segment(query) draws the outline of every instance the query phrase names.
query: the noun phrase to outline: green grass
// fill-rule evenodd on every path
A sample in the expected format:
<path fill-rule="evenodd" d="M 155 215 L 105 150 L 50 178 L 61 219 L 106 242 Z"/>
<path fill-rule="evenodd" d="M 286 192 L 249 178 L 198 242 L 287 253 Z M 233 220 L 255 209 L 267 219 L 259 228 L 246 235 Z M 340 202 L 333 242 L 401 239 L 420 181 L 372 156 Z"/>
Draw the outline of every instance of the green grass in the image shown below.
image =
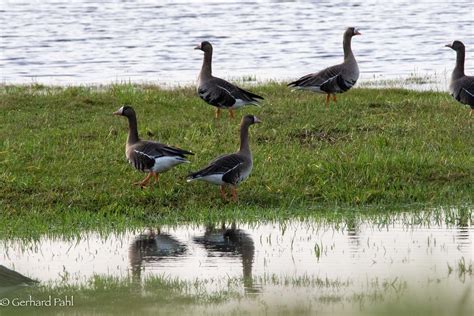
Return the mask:
<path fill-rule="evenodd" d="M 454 205 L 472 207 L 474 193 L 473 120 L 467 108 L 461 106 L 446 93 L 418 92 L 396 89 L 354 89 L 338 98 L 338 104 L 325 109 L 323 96 L 305 92 L 292 92 L 281 84 L 269 83 L 252 87 L 252 91 L 266 97 L 262 107 L 245 107 L 239 114 L 256 114 L 265 123 L 251 127 L 251 146 L 254 156 L 254 169 L 252 175 L 239 189 L 240 201 L 236 204 L 221 202 L 217 187 L 201 182 L 185 183 L 186 174 L 203 166 L 217 155 L 235 151 L 238 146 L 238 121 L 223 117 L 217 124 L 213 118 L 213 109 L 198 98 L 193 87 L 164 90 L 154 86 L 121 84 L 97 88 L 90 87 L 0 86 L 0 232 L 26 232 L 36 225 L 38 230 L 65 229 L 70 225 L 93 227 L 103 222 L 118 226 L 153 221 L 169 222 L 206 220 L 210 217 L 228 217 L 252 220 L 267 218 L 282 218 L 330 210 L 362 208 L 384 209 L 397 207 Z M 158 185 L 142 190 L 131 184 L 145 177 L 125 162 L 124 149 L 128 125 L 124 118 L 113 116 L 112 112 L 125 103 L 132 105 L 137 111 L 140 135 L 146 139 L 154 139 L 196 152 L 191 164 L 179 166 L 162 175 Z"/>

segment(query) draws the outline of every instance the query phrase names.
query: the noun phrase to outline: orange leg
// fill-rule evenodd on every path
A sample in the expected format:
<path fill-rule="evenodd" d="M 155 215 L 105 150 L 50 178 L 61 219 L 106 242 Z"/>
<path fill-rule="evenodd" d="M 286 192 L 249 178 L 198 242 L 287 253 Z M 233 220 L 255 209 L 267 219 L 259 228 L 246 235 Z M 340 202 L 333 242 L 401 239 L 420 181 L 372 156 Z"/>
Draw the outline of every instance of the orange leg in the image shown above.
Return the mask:
<path fill-rule="evenodd" d="M 218 119 L 220 116 L 220 110 L 218 107 L 215 112 L 215 119 Z"/>
<path fill-rule="evenodd" d="M 142 188 L 146 186 L 150 180 L 150 179 L 154 174 L 155 173 L 151 172 L 140 182 L 133 183 L 136 185 L 140 185 Z"/>
<path fill-rule="evenodd" d="M 159 174 L 157 173 L 153 173 L 154 181 L 154 183 L 157 183 L 159 179 Z"/>
<path fill-rule="evenodd" d="M 221 185 L 220 187 L 220 191 L 221 197 L 223 201 L 227 201 L 227 198 L 224 185 Z"/>
<path fill-rule="evenodd" d="M 236 117 L 235 116 L 234 110 L 230 109 L 229 110 L 229 116 L 232 118 Z"/>
<path fill-rule="evenodd" d="M 328 109 L 329 105 L 330 99 L 330 94 L 327 94 L 326 99 L 326 106 Z"/>
<path fill-rule="evenodd" d="M 336 104 L 337 101 L 336 94 L 333 94 L 333 100 Z"/>
<path fill-rule="evenodd" d="M 234 202 L 237 202 L 238 199 L 237 194 L 237 188 L 234 186 L 231 187 L 232 198 Z"/>

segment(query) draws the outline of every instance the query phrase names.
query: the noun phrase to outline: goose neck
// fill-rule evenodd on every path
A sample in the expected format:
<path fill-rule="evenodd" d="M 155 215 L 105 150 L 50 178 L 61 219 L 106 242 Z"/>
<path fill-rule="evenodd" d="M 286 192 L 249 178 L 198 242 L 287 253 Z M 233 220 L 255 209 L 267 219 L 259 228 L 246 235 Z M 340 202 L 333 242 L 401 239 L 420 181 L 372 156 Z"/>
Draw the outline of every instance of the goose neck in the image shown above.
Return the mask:
<path fill-rule="evenodd" d="M 346 35 L 345 35 L 343 39 L 343 46 L 344 56 L 344 60 L 348 60 L 350 58 L 354 58 L 353 53 L 351 47 L 351 42 L 352 36 Z"/>
<path fill-rule="evenodd" d="M 138 131 L 137 126 L 137 120 L 135 115 L 134 115 L 126 117 L 128 118 L 129 126 L 129 130 L 127 142 L 129 144 L 133 144 L 139 141 Z"/>
<path fill-rule="evenodd" d="M 453 78 L 458 78 L 464 76 L 464 72 L 465 54 L 465 50 L 463 49 L 459 49 L 461 50 L 456 51 L 456 65 L 453 72 Z"/>
<path fill-rule="evenodd" d="M 205 51 L 204 54 L 203 62 L 201 70 L 200 76 L 204 78 L 210 78 L 212 75 L 212 50 L 210 51 Z"/>
<path fill-rule="evenodd" d="M 240 132 L 240 149 L 239 151 L 244 154 L 251 155 L 249 144 L 249 125 L 244 123 L 244 124 L 241 125 Z"/>

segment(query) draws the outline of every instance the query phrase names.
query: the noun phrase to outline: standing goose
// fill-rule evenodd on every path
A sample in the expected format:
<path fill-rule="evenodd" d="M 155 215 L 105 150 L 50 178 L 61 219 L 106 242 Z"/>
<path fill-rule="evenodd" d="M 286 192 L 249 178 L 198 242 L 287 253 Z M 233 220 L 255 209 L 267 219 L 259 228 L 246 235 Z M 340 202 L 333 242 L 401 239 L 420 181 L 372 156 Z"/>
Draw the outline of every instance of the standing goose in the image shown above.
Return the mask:
<path fill-rule="evenodd" d="M 228 109 L 230 117 L 234 118 L 234 114 L 233 110 L 249 104 L 258 105 L 258 102 L 264 98 L 262 97 L 240 88 L 220 78 L 212 76 L 212 59 L 213 47 L 208 41 L 204 41 L 193 49 L 204 51 L 204 57 L 202 66 L 197 83 L 197 91 L 201 99 L 202 99 L 209 104 L 217 108 L 215 114 L 216 119 L 219 118 L 220 113 L 220 109 Z"/>
<path fill-rule="evenodd" d="M 156 182 L 158 179 L 158 173 L 162 173 L 179 164 L 190 162 L 184 158 L 188 155 L 194 155 L 191 152 L 177 148 L 171 147 L 158 142 L 141 140 L 138 135 L 136 114 L 133 108 L 125 105 L 112 114 L 117 115 L 124 116 L 128 119 L 129 127 L 129 131 L 125 149 L 126 157 L 131 165 L 132 165 L 138 170 L 149 174 L 140 182 L 134 183 L 144 188 L 148 183 L 151 177 L 153 176 Z"/>
<path fill-rule="evenodd" d="M 354 35 L 361 35 L 358 29 L 349 26 L 344 33 L 343 38 L 344 61 L 340 64 L 326 68 L 316 73 L 309 74 L 299 79 L 288 84 L 288 86 L 298 89 L 308 90 L 319 93 L 326 93 L 326 107 L 329 106 L 330 98 L 332 93 L 334 102 L 336 102 L 336 93 L 342 93 L 348 91 L 353 86 L 354 86 L 359 77 L 359 70 L 358 65 L 351 48 L 351 40 Z"/>
<path fill-rule="evenodd" d="M 471 110 L 470 115 L 472 115 L 474 108 L 474 76 L 466 76 L 464 72 L 465 54 L 465 47 L 463 43 L 456 40 L 452 44 L 444 45 L 456 51 L 456 65 L 452 73 L 449 89 L 452 96 L 459 102 L 470 106 Z"/>
<path fill-rule="evenodd" d="M 248 115 L 243 117 L 240 126 L 240 148 L 238 152 L 221 156 L 211 161 L 209 165 L 199 171 L 189 174 L 187 181 L 190 182 L 194 180 L 202 180 L 213 184 L 220 185 L 220 191 L 223 201 L 227 200 L 225 190 L 225 186 L 230 186 L 233 200 L 237 202 L 237 185 L 244 180 L 250 175 L 253 165 L 252 156 L 249 145 L 248 134 L 249 126 L 256 123 L 262 123 L 256 116 Z"/>

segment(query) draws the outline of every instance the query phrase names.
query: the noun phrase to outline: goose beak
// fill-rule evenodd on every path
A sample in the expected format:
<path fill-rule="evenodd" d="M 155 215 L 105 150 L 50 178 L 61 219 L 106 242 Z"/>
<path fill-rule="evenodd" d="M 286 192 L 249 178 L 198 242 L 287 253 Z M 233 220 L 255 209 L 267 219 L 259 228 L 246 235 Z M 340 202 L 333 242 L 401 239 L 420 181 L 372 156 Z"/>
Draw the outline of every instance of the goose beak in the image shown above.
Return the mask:
<path fill-rule="evenodd" d="M 117 115 L 122 116 L 124 112 L 124 109 L 125 105 L 121 107 L 117 110 L 118 111 L 113 112 L 113 115 Z M 132 110 L 133 112 L 133 109 Z"/>
<path fill-rule="evenodd" d="M 254 118 L 254 123 L 262 123 L 262 122 L 259 118 L 255 117 Z"/>
<path fill-rule="evenodd" d="M 362 32 L 361 34 L 359 30 L 355 30 L 354 33 L 354 35 L 362 35 Z"/>
<path fill-rule="evenodd" d="M 452 45 L 450 44 L 446 44 L 445 47 L 453 48 L 452 47 Z"/>
<path fill-rule="evenodd" d="M 196 46 L 195 45 L 194 50 L 201 50 L 201 45 L 200 44 Z"/>

